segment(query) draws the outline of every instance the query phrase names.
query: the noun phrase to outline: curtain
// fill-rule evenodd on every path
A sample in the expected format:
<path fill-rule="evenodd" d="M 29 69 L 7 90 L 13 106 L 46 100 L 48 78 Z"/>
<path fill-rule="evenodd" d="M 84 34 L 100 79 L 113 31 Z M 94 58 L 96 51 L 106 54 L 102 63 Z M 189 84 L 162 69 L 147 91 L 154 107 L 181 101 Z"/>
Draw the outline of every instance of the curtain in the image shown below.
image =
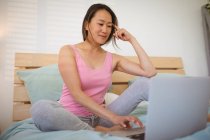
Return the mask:
<path fill-rule="evenodd" d="M 205 40 L 206 52 L 208 67 L 208 74 L 210 77 L 210 9 L 207 9 L 207 5 L 203 5 L 205 6 L 202 6 L 202 12 L 203 24 L 204 32 Z"/>

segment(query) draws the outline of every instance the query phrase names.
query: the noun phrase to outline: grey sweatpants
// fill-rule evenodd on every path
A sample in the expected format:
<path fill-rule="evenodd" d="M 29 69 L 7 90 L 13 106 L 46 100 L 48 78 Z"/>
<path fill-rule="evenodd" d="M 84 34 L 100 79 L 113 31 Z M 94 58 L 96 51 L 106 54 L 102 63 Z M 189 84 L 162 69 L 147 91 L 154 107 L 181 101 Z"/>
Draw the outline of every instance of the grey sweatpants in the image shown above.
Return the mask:
<path fill-rule="evenodd" d="M 103 119 L 98 117 L 94 115 L 87 117 L 79 117 L 68 111 L 62 107 L 59 103 L 55 101 L 45 100 L 41 100 L 39 101 L 38 101 L 32 105 L 31 112 L 32 118 L 36 126 L 42 131 L 46 131 L 67 130 L 79 130 L 84 129 L 89 130 L 93 130 L 96 125 L 99 125 L 107 127 L 110 127 L 114 124 L 108 120 Z M 150 79 L 148 78 L 140 77 L 120 95 L 117 99 L 107 106 L 108 109 L 115 113 L 119 115 L 129 115 L 136 107 L 141 101 L 148 100 L 148 96 L 150 84 Z"/>

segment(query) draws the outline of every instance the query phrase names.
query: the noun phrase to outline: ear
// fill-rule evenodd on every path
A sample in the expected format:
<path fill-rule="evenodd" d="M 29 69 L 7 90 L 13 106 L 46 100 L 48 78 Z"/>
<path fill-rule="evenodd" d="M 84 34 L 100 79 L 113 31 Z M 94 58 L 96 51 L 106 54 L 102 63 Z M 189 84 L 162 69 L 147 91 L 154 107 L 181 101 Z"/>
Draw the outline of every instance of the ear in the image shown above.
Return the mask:
<path fill-rule="evenodd" d="M 89 24 L 88 21 L 85 21 L 85 29 L 87 32 L 89 28 L 88 27 Z"/>

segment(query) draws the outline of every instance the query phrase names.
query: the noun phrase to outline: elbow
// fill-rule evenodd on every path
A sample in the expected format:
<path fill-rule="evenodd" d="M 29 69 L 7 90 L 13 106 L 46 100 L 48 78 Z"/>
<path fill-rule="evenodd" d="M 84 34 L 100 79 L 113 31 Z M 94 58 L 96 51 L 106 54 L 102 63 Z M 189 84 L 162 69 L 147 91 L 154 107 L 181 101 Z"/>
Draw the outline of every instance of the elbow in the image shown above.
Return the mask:
<path fill-rule="evenodd" d="M 84 98 L 84 94 L 82 90 L 78 89 L 75 90 L 73 87 L 71 91 L 71 96 L 72 96 L 74 100 L 80 104 L 83 104 Z"/>
<path fill-rule="evenodd" d="M 158 72 L 154 69 L 155 70 L 152 70 L 146 73 L 145 76 L 145 77 L 150 78 L 156 75 L 157 73 Z"/>

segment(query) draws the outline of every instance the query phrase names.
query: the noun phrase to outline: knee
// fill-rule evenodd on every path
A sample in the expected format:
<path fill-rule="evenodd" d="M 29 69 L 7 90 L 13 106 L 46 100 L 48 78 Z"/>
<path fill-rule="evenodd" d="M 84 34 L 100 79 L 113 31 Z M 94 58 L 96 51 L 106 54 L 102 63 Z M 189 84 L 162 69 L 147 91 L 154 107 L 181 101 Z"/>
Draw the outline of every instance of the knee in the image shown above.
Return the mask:
<path fill-rule="evenodd" d="M 140 87 L 145 89 L 149 89 L 149 88 L 151 84 L 151 78 L 141 77 L 137 77 L 133 83 L 132 85 L 136 87 Z"/>
<path fill-rule="evenodd" d="M 42 131 L 50 131 L 51 127 L 50 124 L 51 126 L 53 122 L 52 118 L 53 120 L 52 115 L 53 117 L 52 113 L 53 103 L 54 105 L 53 101 L 44 100 L 40 100 L 33 104 L 30 110 L 31 115 L 34 122 L 37 127 Z"/>
<path fill-rule="evenodd" d="M 32 106 L 30 110 L 30 112 L 32 116 L 33 117 L 37 117 L 35 116 L 40 115 L 44 113 L 47 109 L 49 107 L 50 101 L 46 100 L 40 100 L 36 102 L 35 102 Z"/>
<path fill-rule="evenodd" d="M 149 96 L 149 92 L 151 84 L 151 80 L 150 78 L 142 77 L 138 77 L 131 86 L 130 88 L 134 89 L 132 90 L 137 92 L 133 92 L 133 95 L 134 93 L 136 97 L 139 97 L 135 99 L 138 99 L 145 100 L 147 101 Z"/>

